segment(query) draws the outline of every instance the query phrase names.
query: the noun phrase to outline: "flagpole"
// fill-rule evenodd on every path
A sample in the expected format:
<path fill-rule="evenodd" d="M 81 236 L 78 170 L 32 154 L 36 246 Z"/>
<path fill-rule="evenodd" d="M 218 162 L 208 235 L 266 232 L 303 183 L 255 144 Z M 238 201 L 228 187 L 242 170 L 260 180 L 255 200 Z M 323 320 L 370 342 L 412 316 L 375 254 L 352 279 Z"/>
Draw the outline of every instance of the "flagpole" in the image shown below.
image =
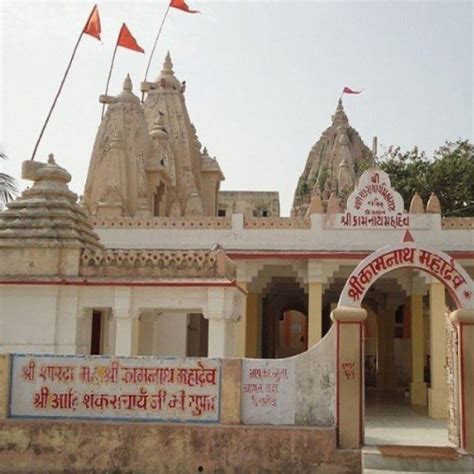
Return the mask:
<path fill-rule="evenodd" d="M 145 74 L 144 82 L 146 82 L 148 74 L 151 64 L 156 47 L 163 28 L 166 19 L 168 14 L 171 7 L 171 2 L 170 2 L 167 9 L 166 10 L 156 37 L 154 43 L 150 56 L 147 66 Z M 144 100 L 144 98 L 145 93 L 143 90 L 142 92 L 142 104 Z"/>
<path fill-rule="evenodd" d="M 107 95 L 111 77 L 112 72 L 116 54 L 118 47 L 118 42 L 120 35 L 120 33 L 114 50 L 110 67 L 107 81 L 106 86 L 105 95 Z M 102 120 L 104 116 L 105 107 L 106 103 L 103 103 L 101 118 Z"/>
<path fill-rule="evenodd" d="M 60 86 L 47 116 L 42 128 L 40 134 L 36 143 L 32 154 L 31 161 L 33 161 L 35 157 L 37 150 L 43 135 L 57 101 L 64 85 L 67 76 L 71 67 L 74 58 L 78 48 L 80 42 L 84 33 L 84 30 L 81 30 L 81 32 L 76 43 L 64 75 L 60 84 Z"/>

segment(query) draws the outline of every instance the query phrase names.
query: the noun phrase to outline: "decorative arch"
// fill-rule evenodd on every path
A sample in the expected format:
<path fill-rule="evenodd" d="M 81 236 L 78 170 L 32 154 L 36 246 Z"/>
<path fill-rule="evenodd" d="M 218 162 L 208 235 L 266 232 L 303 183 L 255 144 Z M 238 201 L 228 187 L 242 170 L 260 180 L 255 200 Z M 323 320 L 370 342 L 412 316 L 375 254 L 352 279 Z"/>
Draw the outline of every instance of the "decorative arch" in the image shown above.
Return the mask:
<path fill-rule="evenodd" d="M 368 290 L 375 281 L 383 275 L 397 269 L 404 268 L 413 268 L 425 271 L 441 281 L 452 297 L 458 309 L 474 309 L 474 285 L 471 278 L 458 262 L 444 252 L 422 246 L 412 241 L 405 241 L 399 244 L 387 246 L 375 251 L 367 257 L 356 267 L 347 280 L 339 298 L 338 307 L 345 307 L 360 308 L 363 299 Z M 410 234 L 407 232 L 404 239 L 411 238 Z"/>

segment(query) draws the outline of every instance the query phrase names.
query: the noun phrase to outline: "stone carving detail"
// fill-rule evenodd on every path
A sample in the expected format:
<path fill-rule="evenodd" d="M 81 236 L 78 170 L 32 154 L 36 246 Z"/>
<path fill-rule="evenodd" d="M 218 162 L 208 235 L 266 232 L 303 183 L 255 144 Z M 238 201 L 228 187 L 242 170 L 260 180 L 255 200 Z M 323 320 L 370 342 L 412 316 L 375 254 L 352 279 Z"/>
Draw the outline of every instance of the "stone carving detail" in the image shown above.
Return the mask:
<path fill-rule="evenodd" d="M 145 277 L 178 278 L 215 278 L 220 277 L 231 281 L 235 280 L 236 272 L 234 263 L 227 257 L 223 251 L 212 252 L 198 251 L 164 251 L 142 250 L 108 250 L 100 252 L 95 252 L 85 249 L 81 254 L 81 262 L 80 275 L 84 276 L 105 277 L 131 276 L 135 278 Z"/>
<path fill-rule="evenodd" d="M 101 218 L 93 217 L 92 222 L 93 228 L 122 228 L 126 229 L 147 228 L 176 229 L 231 229 L 231 218 L 211 217 L 193 217 L 189 218 L 183 217 L 129 218 Z"/>
<path fill-rule="evenodd" d="M 442 219 L 442 229 L 474 229 L 474 217 L 446 217 Z"/>
<path fill-rule="evenodd" d="M 307 229 L 311 228 L 311 221 L 309 217 L 304 217 L 296 218 L 292 217 L 288 218 L 280 217 L 261 217 L 263 218 L 248 217 L 244 216 L 244 228 L 249 229 Z"/>

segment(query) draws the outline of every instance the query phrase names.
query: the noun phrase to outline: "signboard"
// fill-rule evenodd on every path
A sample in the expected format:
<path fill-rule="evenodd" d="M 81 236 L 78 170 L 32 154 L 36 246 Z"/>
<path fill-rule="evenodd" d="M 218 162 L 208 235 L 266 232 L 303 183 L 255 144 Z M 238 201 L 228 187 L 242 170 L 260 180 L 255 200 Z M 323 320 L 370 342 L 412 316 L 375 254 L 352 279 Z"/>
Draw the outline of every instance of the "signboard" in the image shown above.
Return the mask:
<path fill-rule="evenodd" d="M 398 245 L 384 247 L 370 255 L 359 264 L 349 277 L 340 295 L 338 306 L 360 307 L 362 301 L 368 289 L 382 275 L 398 268 L 410 267 L 420 269 L 439 279 L 443 283 L 450 293 L 459 308 L 474 308 L 473 285 L 472 280 L 463 268 L 450 256 L 443 252 L 418 246 L 415 242 L 404 242 Z"/>
<path fill-rule="evenodd" d="M 174 358 L 130 358 L 87 356 L 64 356 L 14 355 L 12 363 L 11 408 L 10 413 L 11 417 L 52 417 L 126 419 L 185 422 L 193 421 L 208 422 L 219 422 L 219 401 L 221 361 L 216 359 Z"/>
<path fill-rule="evenodd" d="M 416 226 L 412 221 L 410 214 L 405 213 L 403 199 L 399 193 L 392 188 L 388 174 L 379 169 L 369 169 L 361 175 L 357 188 L 348 196 L 346 209 L 345 213 L 329 214 L 324 214 L 322 222 L 323 228 L 340 229 L 394 229 L 429 228 L 429 219 L 424 219 L 417 215 Z"/>
<path fill-rule="evenodd" d="M 242 420 L 244 424 L 294 424 L 295 414 L 295 370 L 294 359 L 278 359 L 272 360 L 244 359 L 242 367 Z"/>

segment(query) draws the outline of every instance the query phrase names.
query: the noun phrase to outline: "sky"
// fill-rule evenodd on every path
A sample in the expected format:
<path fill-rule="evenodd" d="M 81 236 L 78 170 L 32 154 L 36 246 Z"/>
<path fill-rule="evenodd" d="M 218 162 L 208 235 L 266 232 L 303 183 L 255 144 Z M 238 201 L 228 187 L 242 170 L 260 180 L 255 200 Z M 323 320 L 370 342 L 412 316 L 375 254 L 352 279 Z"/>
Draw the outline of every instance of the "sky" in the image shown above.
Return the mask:
<path fill-rule="evenodd" d="M 152 79 L 158 75 L 166 52 L 170 50 L 177 78 L 187 82 L 186 103 L 201 142 L 217 157 L 226 178 L 220 189 L 279 191 L 283 216 L 289 214 L 297 181 L 302 172 L 310 149 L 330 122 L 343 86 L 365 90 L 358 96 L 344 96 L 344 106 L 350 122 L 370 148 L 373 136 L 379 139 L 379 155 L 392 144 L 408 150 L 416 146 L 430 153 L 447 140 L 473 139 L 473 1 L 442 1 L 223 1 L 188 0 L 189 6 L 202 12 L 196 16 L 171 8 L 149 74 Z M 32 183 L 20 180 L 22 162 L 29 159 L 75 44 L 94 3 L 89 1 L 0 1 L 0 92 L 0 147 L 10 158 L 0 165 L 0 170 L 17 177 L 21 190 Z M 100 121 L 101 105 L 97 98 L 103 93 L 118 31 L 124 20 L 146 54 L 118 48 L 109 94 L 120 93 L 125 74 L 130 73 L 137 95 L 151 48 L 168 1 L 102 1 L 98 2 L 102 25 L 102 42 L 85 35 L 35 158 L 44 162 L 50 152 L 72 175 L 71 190 L 82 195 L 94 140 Z"/>

